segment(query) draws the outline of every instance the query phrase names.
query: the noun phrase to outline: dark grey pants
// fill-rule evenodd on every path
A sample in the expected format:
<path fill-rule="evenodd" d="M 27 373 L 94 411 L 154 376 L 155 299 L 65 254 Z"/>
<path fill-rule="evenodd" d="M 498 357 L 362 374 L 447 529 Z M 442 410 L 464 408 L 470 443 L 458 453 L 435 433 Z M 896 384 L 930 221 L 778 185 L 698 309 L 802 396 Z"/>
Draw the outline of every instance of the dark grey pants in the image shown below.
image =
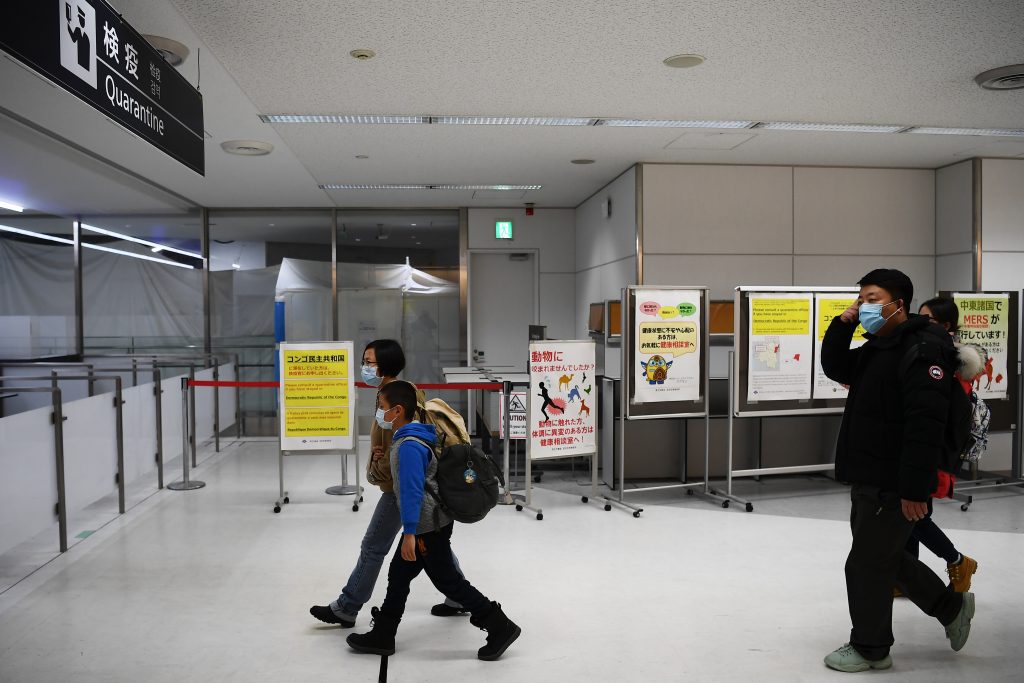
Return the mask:
<path fill-rule="evenodd" d="M 947 625 L 955 619 L 963 604 L 963 596 L 948 588 L 942 580 L 925 565 L 906 551 L 906 544 L 915 524 L 903 517 L 898 494 L 867 485 L 854 485 L 851 492 L 851 517 L 852 545 L 845 567 L 849 609 L 852 623 L 850 642 L 862 656 L 870 660 L 878 660 L 887 656 L 894 641 L 892 630 L 893 587 L 898 586 L 905 595 L 926 614 Z"/>

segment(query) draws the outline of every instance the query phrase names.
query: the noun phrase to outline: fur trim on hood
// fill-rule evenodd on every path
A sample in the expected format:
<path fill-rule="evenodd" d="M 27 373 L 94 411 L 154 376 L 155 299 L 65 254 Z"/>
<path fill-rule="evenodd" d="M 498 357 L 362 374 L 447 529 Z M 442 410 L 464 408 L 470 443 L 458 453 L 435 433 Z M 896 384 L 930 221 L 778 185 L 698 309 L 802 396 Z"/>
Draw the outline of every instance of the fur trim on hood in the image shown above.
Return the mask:
<path fill-rule="evenodd" d="M 960 364 L 958 373 L 963 380 L 972 381 L 983 372 L 987 358 L 987 353 L 985 349 L 977 345 L 955 342 Z"/>

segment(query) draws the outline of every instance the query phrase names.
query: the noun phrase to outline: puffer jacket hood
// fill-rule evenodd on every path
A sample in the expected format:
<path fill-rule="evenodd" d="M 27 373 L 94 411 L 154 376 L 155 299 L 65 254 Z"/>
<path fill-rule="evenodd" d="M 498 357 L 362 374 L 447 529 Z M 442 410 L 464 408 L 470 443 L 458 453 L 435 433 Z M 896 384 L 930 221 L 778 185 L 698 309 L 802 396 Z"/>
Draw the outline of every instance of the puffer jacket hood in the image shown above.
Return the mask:
<path fill-rule="evenodd" d="M 988 353 L 981 347 L 977 345 L 956 342 L 955 345 L 958 355 L 960 365 L 958 371 L 960 378 L 966 381 L 972 381 L 983 372 Z"/>

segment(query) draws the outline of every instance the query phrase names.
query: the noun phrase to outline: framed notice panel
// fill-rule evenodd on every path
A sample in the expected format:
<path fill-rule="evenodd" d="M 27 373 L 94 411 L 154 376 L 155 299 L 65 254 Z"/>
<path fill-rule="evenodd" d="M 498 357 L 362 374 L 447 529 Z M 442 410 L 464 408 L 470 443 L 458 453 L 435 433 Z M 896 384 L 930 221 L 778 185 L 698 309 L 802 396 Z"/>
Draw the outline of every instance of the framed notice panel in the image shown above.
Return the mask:
<path fill-rule="evenodd" d="M 653 287 L 631 286 L 623 289 L 623 335 L 622 348 L 626 398 L 624 406 L 626 419 L 649 419 L 675 417 L 701 417 L 707 413 L 707 401 L 709 312 L 707 287 Z"/>
<path fill-rule="evenodd" d="M 741 286 L 736 289 L 734 307 L 735 350 L 733 371 L 734 387 L 732 408 L 736 416 L 750 415 L 755 416 L 841 413 L 844 408 L 846 393 L 844 388 L 825 377 L 820 365 L 821 340 L 833 317 L 843 311 L 858 295 L 859 289 L 846 287 L 769 287 Z M 851 347 L 864 343 L 864 339 L 855 334 Z"/>
<path fill-rule="evenodd" d="M 354 446 L 355 392 L 353 372 L 353 342 L 281 343 L 280 348 L 281 381 L 279 395 L 281 451 L 353 450 Z"/>
<path fill-rule="evenodd" d="M 530 342 L 529 352 L 530 392 L 528 399 L 528 425 L 527 453 L 531 460 L 596 454 L 597 447 L 596 432 L 598 409 L 596 371 L 596 346 L 592 340 L 546 340 Z"/>
<path fill-rule="evenodd" d="M 986 362 L 983 373 L 974 383 L 974 389 L 992 410 L 990 429 L 996 431 L 1008 431 L 1017 428 L 1017 385 L 1019 312 L 1017 291 L 959 292 L 943 291 L 940 295 L 952 298 L 957 304 L 959 311 L 960 341 L 977 345 L 985 349 Z"/>

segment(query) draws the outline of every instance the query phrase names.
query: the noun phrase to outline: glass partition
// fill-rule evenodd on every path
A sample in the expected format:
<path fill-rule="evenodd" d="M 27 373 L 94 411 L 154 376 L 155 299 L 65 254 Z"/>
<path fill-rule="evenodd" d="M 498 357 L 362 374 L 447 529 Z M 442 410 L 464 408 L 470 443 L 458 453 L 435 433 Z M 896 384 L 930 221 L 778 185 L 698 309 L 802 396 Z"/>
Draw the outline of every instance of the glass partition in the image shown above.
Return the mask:
<path fill-rule="evenodd" d="M 239 356 L 239 373 L 241 381 L 271 381 L 275 380 L 274 331 L 275 299 L 285 307 L 286 339 L 292 342 L 330 340 L 334 331 L 331 311 L 331 241 L 332 215 L 330 210 L 306 210 L 302 211 L 211 211 L 209 215 L 210 231 L 211 349 L 214 353 L 233 353 Z M 244 433 L 248 435 L 276 435 L 276 393 L 270 389 L 242 388 L 240 401 Z"/>

